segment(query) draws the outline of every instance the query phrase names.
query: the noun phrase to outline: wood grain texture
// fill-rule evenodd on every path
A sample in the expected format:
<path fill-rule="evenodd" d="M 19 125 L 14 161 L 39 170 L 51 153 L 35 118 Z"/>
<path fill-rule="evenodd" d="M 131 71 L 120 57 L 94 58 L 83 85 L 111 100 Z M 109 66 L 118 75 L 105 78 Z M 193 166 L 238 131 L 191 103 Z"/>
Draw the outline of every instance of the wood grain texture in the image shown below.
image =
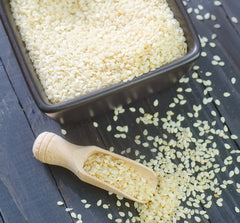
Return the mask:
<path fill-rule="evenodd" d="M 213 1 L 198 0 L 200 1 L 187 1 L 186 9 L 192 7 L 193 11 L 190 15 L 198 33 L 201 38 L 206 37 L 208 40 L 201 50 L 207 54 L 200 57 L 196 64 L 200 69 L 192 70 L 184 76 L 190 80 L 186 83 L 182 82 L 170 89 L 124 107 L 125 112 L 119 115 L 117 122 L 113 120 L 114 112 L 110 111 L 92 120 L 90 119 L 83 123 L 66 124 L 61 126 L 50 119 L 38 109 L 30 94 L 6 34 L 0 22 L 0 57 L 2 62 L 0 66 L 0 94 L 1 98 L 0 111 L 0 131 L 1 135 L 0 152 L 0 200 L 6 200 L 0 204 L 0 211 L 4 222 L 27 222 L 74 222 L 64 210 L 64 207 L 57 207 L 56 202 L 62 199 L 67 207 L 72 207 L 76 213 L 81 213 L 85 223 L 97 223 L 108 222 L 107 213 L 112 213 L 115 218 L 119 217 L 119 211 L 137 213 L 131 201 L 129 209 L 124 204 L 127 200 L 123 199 L 121 208 L 116 205 L 117 199 L 115 195 L 109 195 L 107 192 L 82 182 L 69 171 L 60 167 L 43 165 L 32 158 L 31 147 L 35 136 L 44 131 L 52 131 L 61 135 L 61 127 L 67 131 L 65 138 L 73 143 L 81 145 L 97 145 L 107 149 L 111 147 L 115 147 L 115 152 L 120 153 L 133 159 L 139 158 L 135 153 L 136 149 L 148 159 L 156 155 L 150 151 L 151 147 L 136 144 L 134 140 L 136 135 L 140 135 L 142 143 L 148 141 L 144 133 L 145 128 L 152 135 L 161 137 L 166 132 L 161 125 L 157 126 L 136 123 L 136 118 L 142 115 L 138 108 L 143 108 L 146 113 L 153 114 L 158 111 L 160 117 L 165 117 L 168 110 L 173 110 L 175 114 L 180 114 L 185 117 L 184 125 L 190 127 L 194 137 L 200 138 L 198 129 L 194 128 L 193 124 L 195 119 L 188 117 L 187 113 L 193 112 L 193 105 L 201 104 L 204 108 L 200 111 L 198 119 L 211 123 L 216 120 L 215 128 L 223 129 L 225 124 L 228 128 L 227 135 L 236 134 L 240 139 L 240 68 L 239 64 L 240 40 L 240 23 L 233 23 L 231 19 L 234 15 L 240 21 L 239 13 L 240 5 L 238 0 L 222 0 L 222 6 L 215 6 Z M 201 204 L 200 209 L 206 210 L 211 220 L 201 218 L 201 222 L 224 223 L 230 222 L 239 223 L 240 215 L 234 211 L 234 207 L 240 205 L 240 194 L 236 192 L 236 182 L 240 183 L 239 174 L 230 178 L 235 182 L 223 191 L 221 196 L 224 200 L 223 207 L 218 207 L 214 197 L 212 207 L 208 210 Z M 229 172 L 238 165 L 240 169 L 240 163 L 236 162 L 237 155 L 224 148 L 224 143 L 228 143 L 232 149 L 239 150 L 240 140 L 225 139 L 215 136 L 214 140 L 220 153 L 215 161 L 224 167 L 224 159 L 231 155 L 233 159 L 233 163 L 227 167 L 227 171 L 216 175 L 219 182 L 229 179 Z M 173 108 L 169 107 L 179 93 L 178 88 L 184 89 L 181 93 L 188 102 L 183 105 L 178 104 Z M 116 136 L 119 132 L 116 127 L 126 125 L 130 128 L 127 137 L 123 139 Z M 225 62 L 225 66 L 213 65 L 212 60 L 216 54 Z M 205 16 L 206 12 L 216 16 L 216 20 L 206 19 L 201 21 L 196 18 L 197 15 Z M 95 205 L 100 198 L 104 204 L 109 204 L 109 210 Z M 203 101 L 205 97 L 212 97 L 213 101 L 205 105 Z M 212 89 L 203 96 L 209 82 Z M 83 199 L 92 206 L 86 210 Z M 152 106 L 156 98 L 159 102 L 159 106 Z M 138 111 L 130 112 L 129 107 L 135 107 Z M 228 91 L 231 95 L 227 98 L 222 95 Z M 232 84 L 231 79 L 236 77 L 236 84 Z M 132 148 L 130 153 L 125 152 L 125 148 Z M 222 123 L 220 118 L 225 116 L 226 122 Z M 214 24 L 220 24 L 221 28 L 214 28 Z M 194 71 L 198 74 L 198 78 L 193 78 Z M 111 125 L 112 130 L 107 132 L 107 127 Z M 98 127 L 93 127 L 93 122 L 98 123 Z M 212 72 L 211 76 L 205 75 L 208 71 Z M 216 112 L 216 116 L 211 115 L 212 110 Z M 216 104 L 216 99 L 220 100 L 220 105 Z M 216 38 L 211 38 L 215 32 Z M 206 195 L 212 194 L 206 190 Z M 193 89 L 187 93 L 186 89 Z M 196 222 L 192 219 L 188 222 Z M 166 135 L 171 138 L 171 134 Z M 198 13 L 193 10 L 197 9 Z"/>
<path fill-rule="evenodd" d="M 56 222 L 60 221 L 65 222 L 71 222 L 69 215 L 59 209 L 56 205 L 56 201 L 62 199 L 57 187 L 47 167 L 45 167 L 34 159 L 31 150 L 34 137 L 33 133 L 23 111 L 7 77 L 4 67 L 0 59 L 0 90 L 0 112 L 0 133 L 1 137 L 0 146 L 0 201 L 1 199 L 0 209 L 5 222 L 45 222 L 47 218 L 51 222 Z M 52 215 L 53 211 L 56 215 Z"/>

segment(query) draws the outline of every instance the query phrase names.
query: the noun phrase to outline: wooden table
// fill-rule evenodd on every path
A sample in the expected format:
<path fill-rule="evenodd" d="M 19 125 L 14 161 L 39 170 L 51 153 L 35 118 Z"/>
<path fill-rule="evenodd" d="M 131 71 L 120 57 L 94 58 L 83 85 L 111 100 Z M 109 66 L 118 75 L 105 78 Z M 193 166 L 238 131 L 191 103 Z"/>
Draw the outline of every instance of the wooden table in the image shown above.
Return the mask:
<path fill-rule="evenodd" d="M 130 201 L 130 209 L 123 205 L 119 208 L 116 204 L 117 199 L 114 195 L 109 196 L 107 192 L 86 184 L 77 179 L 71 172 L 60 167 L 45 165 L 34 159 L 32 152 L 32 145 L 37 135 L 44 131 L 51 131 L 61 135 L 61 129 L 67 130 L 66 138 L 73 143 L 84 145 L 94 144 L 107 148 L 114 147 L 116 152 L 120 153 L 127 148 L 131 148 L 131 154 L 125 151 L 125 155 L 133 158 L 137 158 L 135 151 L 139 150 L 142 155 L 149 155 L 150 145 L 136 144 L 136 135 L 147 142 L 146 131 L 153 136 L 162 137 L 164 133 L 171 138 L 171 134 L 167 134 L 162 125 L 154 126 L 150 124 L 136 123 L 137 117 L 144 116 L 138 108 L 143 108 L 145 113 L 152 114 L 159 112 L 159 118 L 165 117 L 168 110 L 172 110 L 176 115 L 180 114 L 185 117 L 184 125 L 189 126 L 196 138 L 201 138 L 197 127 L 192 124 L 198 120 L 204 120 L 213 125 L 216 120 L 215 128 L 222 129 L 230 138 L 224 139 L 215 133 L 213 140 L 219 153 L 216 159 L 221 167 L 225 166 L 226 157 L 230 156 L 234 160 L 227 167 L 226 172 L 220 172 L 217 176 L 218 182 L 232 179 L 233 183 L 222 189 L 222 193 L 219 197 L 223 198 L 222 207 L 216 205 L 218 198 L 213 195 L 211 208 L 206 208 L 201 203 L 199 210 L 205 210 L 209 216 L 209 221 L 203 216 L 199 215 L 202 222 L 231 223 L 240 222 L 240 216 L 235 207 L 240 208 L 240 194 L 236 190 L 240 179 L 240 175 L 236 172 L 234 176 L 229 176 L 229 172 L 240 165 L 237 151 L 239 151 L 240 139 L 240 127 L 240 21 L 239 13 L 240 9 L 239 0 L 221 0 L 222 4 L 217 7 L 216 1 L 200 1 L 184 1 L 202 42 L 202 54 L 195 67 L 175 86 L 170 89 L 124 107 L 125 113 L 117 115 L 118 119 L 114 122 L 114 112 L 112 111 L 96 118 L 87 120 L 83 123 L 77 123 L 61 126 L 40 111 L 33 100 L 25 82 L 21 71 L 3 26 L 0 21 L 0 172 L 0 222 L 12 223 L 31 222 L 76 222 L 69 212 L 65 211 L 65 207 L 71 207 L 75 213 L 81 213 L 83 222 L 95 223 L 114 222 L 107 218 L 107 213 L 112 213 L 114 219 L 119 218 L 119 209 L 126 213 L 129 209 L 136 216 L 137 212 Z M 115 127 L 128 125 L 129 130 L 125 138 L 119 138 L 119 132 Z M 191 117 L 197 105 L 203 105 L 198 117 Z M 99 199 L 110 206 L 108 210 L 96 205 Z M 91 208 L 85 208 L 84 199 L 91 204 Z M 180 104 L 182 95 L 186 100 L 186 104 Z M 57 201 L 64 201 L 64 206 L 58 206 Z M 196 219 L 192 218 L 187 221 L 196 223 Z M 136 108 L 136 112 L 129 111 L 132 107 Z M 232 148 L 226 148 L 228 143 Z M 208 190 L 205 194 L 211 194 Z M 111 124 L 112 130 L 108 129 Z"/>

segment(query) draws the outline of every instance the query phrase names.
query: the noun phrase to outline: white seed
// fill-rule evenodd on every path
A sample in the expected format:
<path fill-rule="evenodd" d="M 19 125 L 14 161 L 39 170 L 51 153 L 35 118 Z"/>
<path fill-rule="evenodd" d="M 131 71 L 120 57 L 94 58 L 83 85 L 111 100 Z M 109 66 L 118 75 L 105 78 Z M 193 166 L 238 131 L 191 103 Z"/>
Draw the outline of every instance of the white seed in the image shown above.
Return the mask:
<path fill-rule="evenodd" d="M 201 15 L 196 15 L 196 19 L 199 20 L 204 20 L 203 16 Z"/>
<path fill-rule="evenodd" d="M 93 126 L 97 128 L 98 127 L 98 123 L 97 122 L 93 122 Z"/>
<path fill-rule="evenodd" d="M 199 222 L 197 223 L 201 222 L 201 218 L 197 216 L 194 217 L 194 218 L 196 222 Z"/>
<path fill-rule="evenodd" d="M 57 203 L 58 206 L 62 206 L 64 203 L 65 202 L 59 201 Z"/>
<path fill-rule="evenodd" d="M 77 216 L 75 212 L 71 212 L 70 214 L 72 218 L 77 218 Z"/>
<path fill-rule="evenodd" d="M 216 0 L 215 2 L 214 0 L 214 5 L 217 6 L 221 6 L 222 5 L 221 1 Z"/>
<path fill-rule="evenodd" d="M 236 140 L 238 139 L 238 136 L 233 134 L 231 135 L 231 139 Z"/>
<path fill-rule="evenodd" d="M 240 156 L 238 156 L 236 160 L 236 161 L 240 163 Z"/>
<path fill-rule="evenodd" d="M 157 99 L 153 102 L 153 104 L 155 107 L 158 106 L 159 102 Z"/>
<path fill-rule="evenodd" d="M 238 19 L 235 17 L 231 17 L 231 21 L 234 23 L 238 23 Z"/>
<path fill-rule="evenodd" d="M 235 208 L 234 208 L 236 213 L 240 213 L 240 211 L 238 207 L 236 205 Z"/>
<path fill-rule="evenodd" d="M 188 14 L 191 14 L 193 10 L 193 8 L 188 8 L 187 10 Z"/>
<path fill-rule="evenodd" d="M 64 129 L 61 129 L 61 131 L 62 135 L 66 135 L 67 133 L 68 132 Z"/>
<path fill-rule="evenodd" d="M 91 204 L 85 204 L 85 208 L 87 209 L 91 207 Z"/>
<path fill-rule="evenodd" d="M 229 177 L 231 178 L 232 176 L 233 178 L 234 172 L 232 169 L 229 173 Z"/>
<path fill-rule="evenodd" d="M 234 84 L 236 83 L 236 78 L 234 77 L 231 78 L 231 83 Z"/>
<path fill-rule="evenodd" d="M 65 208 L 65 211 L 68 212 L 73 210 L 73 208 Z"/>
<path fill-rule="evenodd" d="M 112 129 L 112 126 L 110 125 L 107 126 L 107 130 L 109 133 Z"/>
<path fill-rule="evenodd" d="M 112 220 L 113 219 L 113 215 L 110 213 L 109 212 L 107 216 L 109 220 Z"/>
<path fill-rule="evenodd" d="M 101 199 L 97 201 L 97 206 L 101 206 L 102 204 L 102 200 Z"/>
<path fill-rule="evenodd" d="M 225 97 L 229 97 L 231 94 L 228 92 L 224 92 L 223 96 Z"/>

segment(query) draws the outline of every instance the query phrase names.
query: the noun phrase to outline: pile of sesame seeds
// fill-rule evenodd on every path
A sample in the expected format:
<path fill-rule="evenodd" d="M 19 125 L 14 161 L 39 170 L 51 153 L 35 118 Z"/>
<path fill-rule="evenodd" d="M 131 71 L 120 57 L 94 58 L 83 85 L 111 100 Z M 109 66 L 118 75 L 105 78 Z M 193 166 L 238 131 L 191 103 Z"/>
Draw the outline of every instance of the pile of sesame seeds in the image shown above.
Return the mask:
<path fill-rule="evenodd" d="M 199 35 L 202 48 L 201 60 L 210 60 L 211 70 L 205 70 L 201 64 L 195 65 L 190 73 L 179 80 L 178 88 L 165 109 L 161 108 L 166 106 L 155 96 L 151 99 L 151 111 L 142 104 L 137 104 L 131 107 L 119 107 L 115 109 L 112 116 L 114 123 L 106 126 L 100 121 L 93 122 L 94 128 L 106 128 L 106 134 L 112 135 L 116 140 L 129 141 L 134 141 L 136 146 L 128 147 L 119 153 L 135 159 L 153 169 L 157 174 L 159 181 L 157 193 L 149 204 L 133 204 L 139 213 L 139 217 L 122 210 L 118 217 L 113 213 L 107 213 L 108 219 L 114 222 L 176 222 L 180 219 L 184 222 L 201 222 L 209 219 L 209 209 L 216 208 L 222 210 L 226 204 L 224 199 L 226 191 L 231 190 L 231 193 L 240 194 L 239 168 L 240 164 L 240 151 L 237 146 L 238 136 L 229 130 L 228 120 L 221 115 L 219 108 L 228 100 L 232 100 L 233 94 L 228 88 L 219 90 L 214 86 L 213 77 L 217 75 L 217 71 L 225 68 L 226 64 L 223 56 L 216 53 L 218 34 Z M 199 5 L 195 8 L 187 7 L 188 14 L 196 13 L 196 19 L 202 22 L 210 20 L 213 24 L 213 28 L 218 29 L 222 27 L 217 22 L 217 17 Z M 236 201 L 232 200 L 231 205 L 233 211 L 238 217 L 240 206 Z M 233 87 L 238 83 L 234 74 L 229 74 L 229 85 Z M 135 123 L 131 125 L 125 117 L 129 117 L 132 112 L 136 118 Z M 213 1 L 214 6 L 222 7 L 221 1 Z M 115 207 L 120 207 L 123 203 L 120 197 Z M 234 23 L 238 23 L 238 19 L 234 16 L 229 19 Z M 221 91 L 217 99 L 213 92 L 217 90 Z M 112 146 L 108 149 L 113 151 L 118 149 Z M 187 6 L 189 1 L 182 1 Z M 194 93 L 194 88 L 200 90 Z M 137 133 L 131 138 L 133 132 Z M 214 50 L 209 51 L 210 47 Z"/>
<path fill-rule="evenodd" d="M 83 168 L 87 173 L 96 178 L 118 189 L 136 199 L 142 201 L 146 201 L 150 200 L 153 194 L 154 190 L 152 186 L 150 181 L 146 180 L 141 173 L 137 171 L 134 167 L 130 165 L 126 162 L 124 160 L 118 159 L 107 154 L 99 153 L 95 153 L 90 156 L 87 159 L 84 163 Z"/>

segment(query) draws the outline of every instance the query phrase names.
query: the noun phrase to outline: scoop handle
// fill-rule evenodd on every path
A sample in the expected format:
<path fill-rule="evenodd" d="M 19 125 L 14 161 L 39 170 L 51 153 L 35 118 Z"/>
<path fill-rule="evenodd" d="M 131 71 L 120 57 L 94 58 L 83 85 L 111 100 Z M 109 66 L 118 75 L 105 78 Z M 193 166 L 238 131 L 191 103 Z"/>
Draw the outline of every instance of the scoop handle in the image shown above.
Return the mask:
<path fill-rule="evenodd" d="M 42 132 L 36 139 L 33 145 L 33 146 L 32 150 L 35 157 L 35 158 L 44 163 L 61 166 L 64 167 L 72 169 L 71 168 L 71 159 L 74 148 L 73 148 L 71 143 L 68 142 L 59 136 L 53 133 L 49 132 Z"/>

